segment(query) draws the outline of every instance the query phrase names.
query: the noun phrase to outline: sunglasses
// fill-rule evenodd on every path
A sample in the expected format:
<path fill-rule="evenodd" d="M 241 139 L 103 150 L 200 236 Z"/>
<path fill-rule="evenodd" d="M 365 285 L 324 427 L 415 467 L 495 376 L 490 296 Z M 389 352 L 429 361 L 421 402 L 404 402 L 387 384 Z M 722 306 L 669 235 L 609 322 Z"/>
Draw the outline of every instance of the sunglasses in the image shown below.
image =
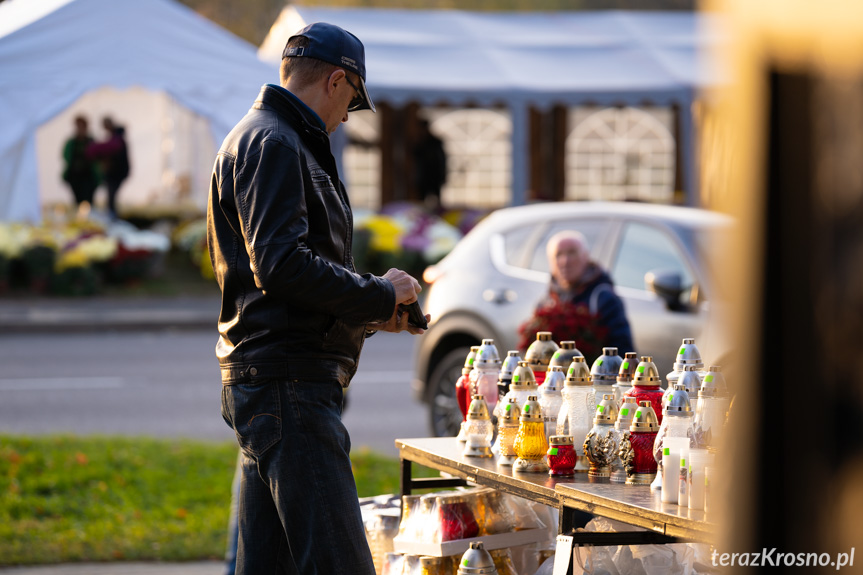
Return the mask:
<path fill-rule="evenodd" d="M 349 103 L 348 107 L 348 111 L 354 111 L 360 108 L 365 102 L 358 87 L 351 81 L 346 73 L 345 78 L 348 83 L 355 91 L 356 95 Z"/>

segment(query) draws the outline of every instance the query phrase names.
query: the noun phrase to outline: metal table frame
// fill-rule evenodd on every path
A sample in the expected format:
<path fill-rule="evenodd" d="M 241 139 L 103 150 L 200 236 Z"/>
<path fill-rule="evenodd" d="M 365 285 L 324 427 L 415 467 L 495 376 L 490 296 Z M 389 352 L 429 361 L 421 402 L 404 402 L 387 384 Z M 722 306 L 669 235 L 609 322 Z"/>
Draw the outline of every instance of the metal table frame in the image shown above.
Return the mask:
<path fill-rule="evenodd" d="M 649 486 L 600 483 L 591 482 L 586 473 L 577 474 L 574 478 L 554 478 L 545 474 L 527 473 L 515 473 L 509 468 L 498 468 L 494 459 L 471 458 L 460 455 L 463 447 L 455 438 L 422 438 L 418 439 L 396 439 L 396 446 L 400 453 L 401 476 L 401 495 L 407 495 L 418 489 L 433 489 L 471 485 L 493 487 L 504 492 L 557 508 L 559 512 L 558 534 L 572 535 L 574 545 L 624 545 L 675 543 L 685 541 L 710 542 L 717 528 L 705 520 L 703 512 L 661 502 L 659 492 L 651 492 Z M 648 530 L 605 533 L 576 531 L 573 510 L 579 510 L 627 523 Z M 429 478 L 412 478 L 412 467 L 414 463 L 446 473 L 451 477 Z"/>

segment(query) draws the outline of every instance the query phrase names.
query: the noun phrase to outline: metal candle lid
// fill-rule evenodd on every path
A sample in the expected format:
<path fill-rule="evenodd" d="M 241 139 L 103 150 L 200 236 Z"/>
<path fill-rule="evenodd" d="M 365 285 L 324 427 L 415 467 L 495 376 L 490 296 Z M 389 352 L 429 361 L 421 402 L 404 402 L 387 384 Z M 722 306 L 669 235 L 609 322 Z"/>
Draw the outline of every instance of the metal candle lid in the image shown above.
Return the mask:
<path fill-rule="evenodd" d="M 686 416 L 691 414 L 692 412 L 689 396 L 683 384 L 677 383 L 669 395 L 667 403 L 663 410 L 663 416 Z"/>
<path fill-rule="evenodd" d="M 552 332 L 546 331 L 542 331 L 536 333 L 536 340 L 530 344 L 525 355 L 525 360 L 528 362 L 532 369 L 542 371 L 546 370 L 554 354 L 560 348 L 552 339 Z"/>
<path fill-rule="evenodd" d="M 543 422 L 544 420 L 542 414 L 540 405 L 535 395 L 530 395 L 522 409 L 520 419 L 521 422 Z"/>
<path fill-rule="evenodd" d="M 503 408 L 502 414 L 499 420 L 499 426 L 509 426 L 513 427 L 518 425 L 520 414 L 520 407 L 516 397 L 509 397 Z"/>
<path fill-rule="evenodd" d="M 548 393 L 559 392 L 565 384 L 565 375 L 562 367 L 558 366 L 550 366 L 542 387 L 543 393 L 550 392 Z"/>
<path fill-rule="evenodd" d="M 592 386 L 592 378 L 583 356 L 579 356 L 574 358 L 568 369 L 566 378 L 565 385 L 570 386 Z"/>
<path fill-rule="evenodd" d="M 494 339 L 483 339 L 482 344 L 477 352 L 474 364 L 478 367 L 500 366 L 501 362 L 498 351 L 494 343 Z"/>
<path fill-rule="evenodd" d="M 685 365 L 694 365 L 700 371 L 704 366 L 700 352 L 695 344 L 694 338 L 684 338 L 678 352 L 673 368 L 676 371 L 683 371 Z"/>
<path fill-rule="evenodd" d="M 616 422 L 618 415 L 618 410 L 613 394 L 604 394 L 601 402 L 597 405 L 594 420 L 594 424 L 606 424 L 611 425 Z"/>
<path fill-rule="evenodd" d="M 710 366 L 704 377 L 698 396 L 701 397 L 726 397 L 729 395 L 725 378 L 721 371 L 721 366 Z"/>
<path fill-rule="evenodd" d="M 521 359 L 519 350 L 509 350 L 506 357 L 503 359 L 500 370 L 499 381 L 503 382 L 512 380 L 513 374 L 518 365 L 518 363 Z"/>
<path fill-rule="evenodd" d="M 615 427 L 621 431 L 629 429 L 632 420 L 638 407 L 638 405 L 634 397 L 629 396 L 625 396 L 619 409 L 617 422 L 615 423 Z"/>
<path fill-rule="evenodd" d="M 650 401 L 640 401 L 637 409 L 630 425 L 630 432 L 647 432 L 658 431 L 659 427 L 656 414 L 651 405 Z"/>
<path fill-rule="evenodd" d="M 701 387 L 701 379 L 698 372 L 698 367 L 694 365 L 686 365 L 677 382 L 678 385 L 683 385 L 687 393 L 691 395 L 697 394 Z"/>
<path fill-rule="evenodd" d="M 574 445 L 574 440 L 573 436 L 569 435 L 553 435 L 549 437 L 549 446 Z"/>
<path fill-rule="evenodd" d="M 627 386 L 631 385 L 638 365 L 637 358 L 637 354 L 634 352 L 626 352 L 618 373 L 617 382 L 618 384 Z"/>
<path fill-rule="evenodd" d="M 523 361 L 518 361 L 518 365 L 514 373 L 513 372 L 512 385 L 517 389 L 537 389 L 537 384 L 534 374 L 527 361 L 521 360 Z"/>
<path fill-rule="evenodd" d="M 661 379 L 656 366 L 651 356 L 642 356 L 640 362 L 637 367 L 633 380 L 633 385 L 638 386 L 657 386 L 661 385 Z"/>
<path fill-rule="evenodd" d="M 463 368 L 463 373 L 468 372 L 472 369 L 476 358 L 477 353 L 481 346 L 471 346 L 470 351 L 466 358 Z"/>
<path fill-rule="evenodd" d="M 482 541 L 474 541 L 470 543 L 470 547 L 463 555 L 459 563 L 458 575 L 497 575 L 497 571 L 492 556 L 485 550 Z"/>
<path fill-rule="evenodd" d="M 474 394 L 472 398 L 467 415 L 467 419 L 478 420 L 489 420 L 490 416 L 488 407 L 483 395 L 479 394 Z"/>
<path fill-rule="evenodd" d="M 549 365 L 554 366 L 556 365 L 562 367 L 564 371 L 569 367 L 574 357 L 584 356 L 575 346 L 575 341 L 568 341 L 570 340 L 560 342 L 560 347 L 553 355 Z"/>
<path fill-rule="evenodd" d="M 604 385 L 610 385 L 616 382 L 619 371 L 624 360 L 618 354 L 618 349 L 615 347 L 603 347 L 603 354 L 595 360 L 590 370 L 595 384 Z"/>

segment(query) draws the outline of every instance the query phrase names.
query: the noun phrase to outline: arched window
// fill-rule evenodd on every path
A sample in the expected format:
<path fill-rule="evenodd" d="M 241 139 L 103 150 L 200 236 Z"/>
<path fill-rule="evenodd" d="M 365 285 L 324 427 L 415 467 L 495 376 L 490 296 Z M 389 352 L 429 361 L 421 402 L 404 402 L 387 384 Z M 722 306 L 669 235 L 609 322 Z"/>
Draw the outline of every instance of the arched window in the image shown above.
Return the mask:
<path fill-rule="evenodd" d="M 498 208 L 509 204 L 511 193 L 511 140 L 512 122 L 508 111 L 480 109 L 426 109 L 425 114 L 429 120 L 431 131 L 443 140 L 447 158 L 447 180 L 441 192 L 441 203 L 449 207 Z"/>
<path fill-rule="evenodd" d="M 565 198 L 573 200 L 636 200 L 661 203 L 673 202 L 675 171 L 675 142 L 670 130 L 673 122 L 672 110 L 665 108 L 637 109 L 638 108 L 606 108 L 598 111 L 594 108 L 574 108 L 569 115 L 569 131 L 566 141 L 566 179 Z"/>

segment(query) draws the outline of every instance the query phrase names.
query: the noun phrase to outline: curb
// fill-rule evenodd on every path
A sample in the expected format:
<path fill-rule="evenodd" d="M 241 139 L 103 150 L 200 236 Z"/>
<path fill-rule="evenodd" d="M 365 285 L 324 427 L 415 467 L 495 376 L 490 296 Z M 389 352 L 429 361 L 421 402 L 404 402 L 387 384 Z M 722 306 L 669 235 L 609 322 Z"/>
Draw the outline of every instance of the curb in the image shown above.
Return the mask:
<path fill-rule="evenodd" d="M 65 299 L 55 299 L 0 300 L 0 334 L 57 333 L 96 332 L 108 330 L 123 331 L 174 329 L 216 329 L 220 304 L 218 298 L 138 298 L 134 299 L 96 298 L 83 300 Z"/>

